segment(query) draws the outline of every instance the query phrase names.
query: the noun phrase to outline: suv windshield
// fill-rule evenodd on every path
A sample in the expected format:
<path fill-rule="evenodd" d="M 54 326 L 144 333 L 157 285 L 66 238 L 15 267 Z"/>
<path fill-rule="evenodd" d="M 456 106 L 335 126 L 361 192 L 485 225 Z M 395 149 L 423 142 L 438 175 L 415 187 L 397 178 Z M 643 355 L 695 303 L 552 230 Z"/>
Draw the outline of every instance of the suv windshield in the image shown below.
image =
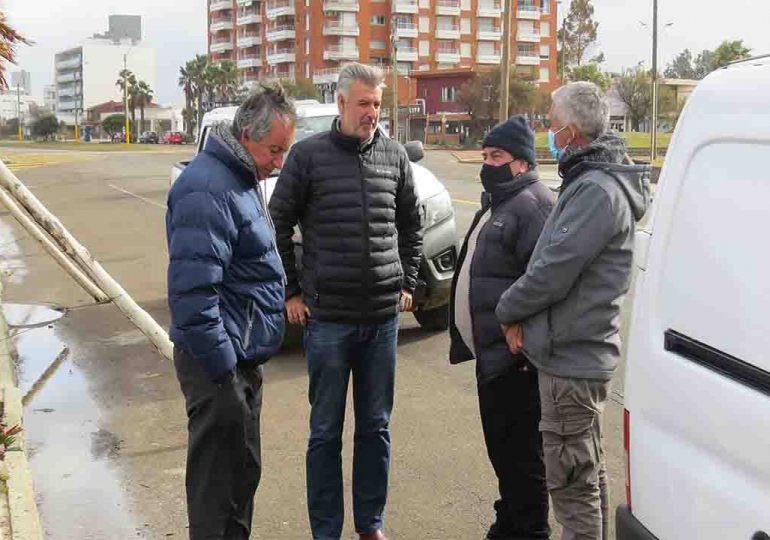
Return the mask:
<path fill-rule="evenodd" d="M 305 117 L 299 117 L 296 126 L 296 135 L 295 140 L 299 141 L 318 133 L 330 130 L 335 116 L 333 115 L 329 115 L 327 116 Z"/>

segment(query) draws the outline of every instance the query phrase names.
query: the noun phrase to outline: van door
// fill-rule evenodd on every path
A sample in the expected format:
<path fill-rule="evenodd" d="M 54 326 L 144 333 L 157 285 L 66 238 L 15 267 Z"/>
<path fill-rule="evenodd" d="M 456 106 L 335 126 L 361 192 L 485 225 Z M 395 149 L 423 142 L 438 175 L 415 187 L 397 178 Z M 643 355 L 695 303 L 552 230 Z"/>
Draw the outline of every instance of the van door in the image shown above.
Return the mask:
<path fill-rule="evenodd" d="M 770 531 L 770 249 L 770 166 L 770 141 L 722 139 L 697 146 L 687 162 L 677 193 L 665 193 L 673 208 L 659 228 L 655 222 L 650 243 L 650 264 L 643 277 L 631 332 L 626 397 L 630 413 L 631 495 L 633 515 L 651 532 L 661 539 L 750 539 L 758 530 Z"/>

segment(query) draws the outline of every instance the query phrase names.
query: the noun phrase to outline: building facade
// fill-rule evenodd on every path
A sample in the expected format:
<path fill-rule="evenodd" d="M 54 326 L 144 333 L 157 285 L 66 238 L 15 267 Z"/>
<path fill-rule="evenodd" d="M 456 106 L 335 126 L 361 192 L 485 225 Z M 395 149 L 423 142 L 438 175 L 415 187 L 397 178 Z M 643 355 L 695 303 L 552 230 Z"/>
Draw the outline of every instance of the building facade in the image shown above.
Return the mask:
<path fill-rule="evenodd" d="M 501 60 L 503 25 L 501 0 L 208 0 L 209 55 L 213 61 L 230 60 L 239 65 L 245 85 L 267 77 L 312 80 L 326 95 L 333 94 L 340 66 L 349 60 L 390 67 L 394 48 L 398 73 L 406 75 L 413 72 L 498 66 Z M 514 9 L 511 36 L 511 57 L 517 68 L 542 85 L 553 87 L 557 84 L 557 0 L 513 0 Z"/>
<path fill-rule="evenodd" d="M 112 100 L 122 100 L 121 92 L 116 82 L 124 65 L 140 80 L 147 82 L 151 88 L 155 88 L 156 78 L 156 58 L 155 49 L 127 44 L 116 44 L 110 40 L 96 39 L 87 39 L 84 45 L 63 51 L 55 55 L 56 110 L 59 120 L 74 126 L 76 116 L 81 119 L 83 111 L 101 103 Z"/>

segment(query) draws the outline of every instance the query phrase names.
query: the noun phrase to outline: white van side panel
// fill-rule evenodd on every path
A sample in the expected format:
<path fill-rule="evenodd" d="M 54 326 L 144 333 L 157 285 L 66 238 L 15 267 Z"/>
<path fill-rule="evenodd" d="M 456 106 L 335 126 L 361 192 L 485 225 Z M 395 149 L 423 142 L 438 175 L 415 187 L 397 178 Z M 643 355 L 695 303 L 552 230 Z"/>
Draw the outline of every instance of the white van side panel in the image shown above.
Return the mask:
<path fill-rule="evenodd" d="M 744 84 L 751 96 L 733 106 L 721 85 L 707 83 L 696 91 L 677 130 L 658 190 L 646 270 L 638 273 L 626 368 L 625 404 L 630 413 L 632 508 L 634 516 L 660 540 L 685 538 L 714 539 L 749 538 L 759 530 L 770 531 L 770 396 L 664 348 L 664 334 L 671 329 L 770 373 L 770 248 L 770 166 L 770 114 L 763 115 L 755 89 L 770 84 L 770 68 L 764 73 L 750 84 L 732 79 L 730 84 Z M 752 73 L 740 71 L 738 78 L 751 78 Z M 729 74 L 721 73 L 709 79 L 725 79 Z M 767 101 L 761 105 L 770 113 Z"/>

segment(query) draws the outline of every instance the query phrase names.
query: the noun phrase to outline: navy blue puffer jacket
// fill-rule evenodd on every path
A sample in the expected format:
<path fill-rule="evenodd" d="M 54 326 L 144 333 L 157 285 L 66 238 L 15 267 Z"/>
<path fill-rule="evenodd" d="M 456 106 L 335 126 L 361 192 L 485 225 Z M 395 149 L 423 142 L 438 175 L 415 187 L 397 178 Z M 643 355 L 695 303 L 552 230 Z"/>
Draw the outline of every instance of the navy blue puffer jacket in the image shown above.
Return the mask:
<path fill-rule="evenodd" d="M 209 137 L 202 152 L 194 158 L 174 184 L 168 196 L 166 223 L 170 263 L 168 271 L 168 300 L 172 318 L 170 337 L 174 344 L 202 363 L 213 380 L 224 378 L 239 363 L 262 364 L 280 349 L 284 328 L 284 292 L 282 263 L 275 246 L 274 236 L 256 191 L 254 174 L 217 138 Z"/>

